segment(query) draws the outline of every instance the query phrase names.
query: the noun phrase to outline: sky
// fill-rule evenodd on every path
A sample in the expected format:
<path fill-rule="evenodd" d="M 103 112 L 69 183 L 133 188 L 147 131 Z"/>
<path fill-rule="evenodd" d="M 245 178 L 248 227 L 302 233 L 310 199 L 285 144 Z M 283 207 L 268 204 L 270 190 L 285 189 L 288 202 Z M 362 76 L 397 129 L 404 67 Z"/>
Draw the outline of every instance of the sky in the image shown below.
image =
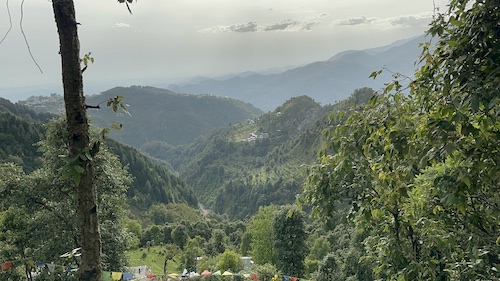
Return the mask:
<path fill-rule="evenodd" d="M 125 6 L 114 0 L 75 0 L 81 50 L 81 56 L 90 52 L 95 62 L 84 72 L 84 93 L 96 94 L 116 86 L 145 85 L 166 85 L 179 82 L 191 77 L 204 76 L 214 77 L 248 71 L 262 72 L 295 67 L 318 61 L 326 60 L 341 51 L 366 49 L 386 45 L 398 40 L 422 35 L 429 26 L 435 7 L 445 11 L 447 0 L 219 0 L 139 0 L 131 4 L 132 16 Z M 15 101 L 34 95 L 62 94 L 60 62 L 58 39 L 50 0 L 23 0 L 4 0 L 0 0 L 0 96 Z"/>

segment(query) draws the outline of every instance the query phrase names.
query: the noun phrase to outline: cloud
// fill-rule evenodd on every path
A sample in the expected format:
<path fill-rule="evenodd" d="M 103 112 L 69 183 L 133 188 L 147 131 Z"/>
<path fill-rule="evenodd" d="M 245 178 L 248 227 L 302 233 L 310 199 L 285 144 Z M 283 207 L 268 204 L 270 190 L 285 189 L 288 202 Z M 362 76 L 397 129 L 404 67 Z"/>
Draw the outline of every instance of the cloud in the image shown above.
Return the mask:
<path fill-rule="evenodd" d="M 422 14 L 410 15 L 403 15 L 395 17 L 383 18 L 370 17 L 370 18 L 363 16 L 336 20 L 332 23 L 339 26 L 346 26 L 369 25 L 377 25 L 383 27 L 389 28 L 414 27 L 420 27 L 427 26 L 431 22 L 432 18 L 432 13 L 420 13 Z"/>
<path fill-rule="evenodd" d="M 267 31 L 280 31 L 287 30 L 288 28 L 298 24 L 299 22 L 291 20 L 292 19 L 288 19 L 284 21 L 282 21 L 282 22 L 267 26 L 262 30 Z"/>
<path fill-rule="evenodd" d="M 373 22 L 377 20 L 374 18 L 368 18 L 364 16 L 361 17 L 357 17 L 339 20 L 337 21 L 337 25 L 344 26 L 350 26 L 357 25 L 368 24 Z"/>
<path fill-rule="evenodd" d="M 237 24 L 224 26 L 224 25 L 215 26 L 199 30 L 199 32 L 206 33 L 236 32 L 240 33 L 253 32 L 290 32 L 305 31 L 309 31 L 315 26 L 319 25 L 322 22 L 315 19 L 305 19 L 299 20 L 287 19 L 280 22 L 272 24 L 264 25 L 259 25 L 256 21 L 252 21 L 247 23 L 241 24 Z M 319 16 L 324 18 L 324 15 Z"/>
<path fill-rule="evenodd" d="M 428 25 L 431 20 L 432 20 L 432 14 L 430 13 L 421 13 L 423 14 L 401 16 L 389 19 L 389 23 L 393 25 L 394 26 L 404 27 L 411 26 L 419 26 Z"/>
<path fill-rule="evenodd" d="M 312 30 L 312 28 L 322 23 L 319 21 L 309 21 L 311 22 L 307 22 L 303 24 L 301 30 L 305 30 L 308 31 Z"/>
<path fill-rule="evenodd" d="M 229 27 L 229 30 L 233 32 L 238 32 L 242 33 L 247 32 L 254 32 L 258 30 L 258 26 L 257 22 L 253 21 L 243 24 L 233 25 Z"/>
<path fill-rule="evenodd" d="M 116 28 L 129 28 L 130 26 L 129 24 L 125 23 L 115 23 L 113 27 Z"/>
<path fill-rule="evenodd" d="M 258 31 L 259 28 L 257 22 L 254 21 L 250 21 L 250 22 L 242 24 L 237 24 L 226 26 L 223 25 L 215 26 L 199 30 L 199 32 L 207 33 L 211 33 L 232 32 L 244 33 L 249 32 L 254 32 Z"/>

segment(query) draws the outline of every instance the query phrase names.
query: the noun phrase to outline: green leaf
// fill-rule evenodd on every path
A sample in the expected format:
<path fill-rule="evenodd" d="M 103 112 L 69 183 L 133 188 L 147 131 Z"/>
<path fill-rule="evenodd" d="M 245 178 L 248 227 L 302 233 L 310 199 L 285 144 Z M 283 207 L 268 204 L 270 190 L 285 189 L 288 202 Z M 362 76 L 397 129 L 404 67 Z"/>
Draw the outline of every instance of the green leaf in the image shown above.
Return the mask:
<path fill-rule="evenodd" d="M 451 47 L 455 47 L 458 46 L 458 43 L 455 41 L 449 40 L 445 42 Z"/>
<path fill-rule="evenodd" d="M 73 176 L 74 181 L 77 186 L 79 185 L 81 178 L 81 174 L 79 173 L 74 173 Z"/>
<path fill-rule="evenodd" d="M 123 126 L 124 125 L 120 124 L 112 123 L 111 125 L 112 129 L 119 130 L 121 130 Z"/>
<path fill-rule="evenodd" d="M 458 27 L 460 27 L 464 25 L 463 21 L 457 19 L 457 18 L 453 16 L 451 17 L 450 18 L 450 23 Z"/>
<path fill-rule="evenodd" d="M 74 165 L 72 166 L 74 171 L 79 174 L 82 174 L 85 170 L 84 168 L 79 165 Z"/>

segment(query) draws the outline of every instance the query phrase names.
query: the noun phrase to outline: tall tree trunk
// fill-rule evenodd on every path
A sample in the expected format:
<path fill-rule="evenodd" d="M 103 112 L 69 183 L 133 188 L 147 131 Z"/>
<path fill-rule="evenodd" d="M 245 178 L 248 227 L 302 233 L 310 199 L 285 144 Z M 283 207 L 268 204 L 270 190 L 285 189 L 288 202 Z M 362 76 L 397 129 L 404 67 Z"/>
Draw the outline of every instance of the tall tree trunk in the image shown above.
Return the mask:
<path fill-rule="evenodd" d="M 73 0 L 52 0 L 55 19 L 57 25 L 60 43 L 60 51 L 62 62 L 62 75 L 67 123 L 69 150 L 70 157 L 82 153 L 85 148 L 89 148 L 90 142 L 89 129 L 83 92 L 83 80 L 80 65 L 80 50 L 75 10 Z M 97 202 L 96 189 L 94 183 L 94 169 L 92 161 L 85 161 L 84 169 L 79 183 L 76 188 L 77 204 L 76 208 L 79 232 L 79 242 L 82 249 L 81 263 L 79 270 L 79 280 L 92 281 L 102 281 L 101 244 L 97 211 Z"/>

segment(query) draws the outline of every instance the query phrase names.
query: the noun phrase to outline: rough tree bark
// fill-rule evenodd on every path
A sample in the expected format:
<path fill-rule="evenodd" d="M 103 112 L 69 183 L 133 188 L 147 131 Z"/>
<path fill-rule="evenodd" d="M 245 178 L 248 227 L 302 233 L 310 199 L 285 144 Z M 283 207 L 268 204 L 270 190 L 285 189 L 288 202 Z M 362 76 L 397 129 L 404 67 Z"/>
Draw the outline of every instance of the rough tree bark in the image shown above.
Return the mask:
<path fill-rule="evenodd" d="M 70 156 L 77 156 L 90 146 L 89 129 L 83 92 L 83 81 L 80 63 L 80 50 L 75 10 L 73 0 L 52 0 L 53 10 L 60 40 L 60 53 L 62 61 L 62 75 L 67 123 L 69 151 Z M 79 242 L 82 249 L 81 263 L 79 270 L 79 280 L 92 281 L 102 281 L 101 248 L 101 243 L 97 212 L 97 202 L 96 189 L 94 183 L 94 169 L 92 161 L 85 161 L 80 181 L 76 188 L 77 204 L 76 208 L 79 233 Z"/>

